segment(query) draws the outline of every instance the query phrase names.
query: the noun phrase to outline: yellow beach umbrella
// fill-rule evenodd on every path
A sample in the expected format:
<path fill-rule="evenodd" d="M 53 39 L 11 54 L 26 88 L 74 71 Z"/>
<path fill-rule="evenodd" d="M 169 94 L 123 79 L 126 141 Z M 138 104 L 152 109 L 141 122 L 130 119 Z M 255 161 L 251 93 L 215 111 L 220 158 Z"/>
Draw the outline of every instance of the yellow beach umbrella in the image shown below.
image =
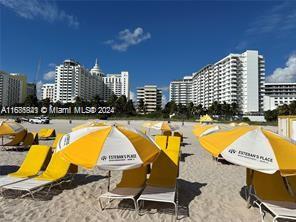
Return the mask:
<path fill-rule="evenodd" d="M 90 169 L 96 166 L 106 170 L 123 170 L 136 168 L 150 163 L 154 160 L 160 151 L 159 147 L 155 144 L 151 138 L 130 127 L 114 126 L 103 126 L 101 127 L 89 127 L 80 129 L 65 135 L 61 138 L 57 146 L 56 151 L 62 158 L 74 164 L 85 168 Z"/>
<path fill-rule="evenodd" d="M 104 126 L 108 125 L 107 124 L 103 122 L 91 121 L 88 122 L 80 125 L 79 125 L 73 128 L 72 127 L 72 132 L 77 130 L 80 129 L 88 127 Z"/>
<path fill-rule="evenodd" d="M 194 135 L 199 138 L 200 137 L 207 135 L 211 133 L 216 132 L 220 129 L 220 127 L 216 125 L 201 125 L 194 127 L 193 132 Z"/>
<path fill-rule="evenodd" d="M 14 146 L 19 144 L 25 138 L 27 131 L 22 125 L 15 122 L 9 121 L 3 121 L 1 122 L 0 123 L 0 137 L 2 137 L 2 145 L 10 146 Z M 8 137 L 12 139 L 9 143 L 3 144 L 3 137 L 6 137 L 4 136 L 10 136 Z"/>
<path fill-rule="evenodd" d="M 278 171 L 280 172 L 282 176 L 295 175 L 296 173 L 296 145 L 284 138 L 272 132 L 265 130 L 260 127 L 237 127 L 231 130 L 219 132 L 204 136 L 199 139 L 201 145 L 214 156 L 217 157 L 220 155 L 226 160 L 235 164 L 247 167 L 247 168 L 265 173 L 272 174 Z"/>
<path fill-rule="evenodd" d="M 249 126 L 249 124 L 244 122 L 242 122 L 237 125 L 239 126 Z"/>
<path fill-rule="evenodd" d="M 202 122 L 213 122 L 212 116 L 211 118 L 208 114 L 205 115 L 200 117 L 199 121 Z"/>

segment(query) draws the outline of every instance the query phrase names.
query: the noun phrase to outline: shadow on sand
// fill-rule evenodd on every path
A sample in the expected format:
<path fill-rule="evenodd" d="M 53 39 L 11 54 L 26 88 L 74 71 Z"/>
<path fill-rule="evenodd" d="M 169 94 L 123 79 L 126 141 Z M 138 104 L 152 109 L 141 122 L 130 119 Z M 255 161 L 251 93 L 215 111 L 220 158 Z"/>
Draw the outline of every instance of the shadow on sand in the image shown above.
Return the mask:
<path fill-rule="evenodd" d="M 19 168 L 19 166 L 13 165 L 1 165 L 0 168 L 0 174 L 1 176 L 9 174 L 14 172 L 18 170 Z"/>
<path fill-rule="evenodd" d="M 185 162 L 185 159 L 190 156 L 194 155 L 195 154 L 187 153 L 181 153 L 180 161 Z"/>

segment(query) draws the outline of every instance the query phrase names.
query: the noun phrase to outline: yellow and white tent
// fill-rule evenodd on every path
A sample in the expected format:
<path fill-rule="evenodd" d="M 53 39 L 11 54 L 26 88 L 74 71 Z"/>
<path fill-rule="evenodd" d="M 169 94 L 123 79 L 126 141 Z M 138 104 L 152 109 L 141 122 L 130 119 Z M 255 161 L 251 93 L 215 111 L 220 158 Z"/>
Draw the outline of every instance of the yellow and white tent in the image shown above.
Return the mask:
<path fill-rule="evenodd" d="M 89 127 L 80 129 L 65 135 L 61 138 L 55 151 L 64 159 L 76 165 L 89 169 L 97 166 L 102 169 L 107 170 L 123 170 L 136 168 L 150 163 L 154 160 L 160 151 L 160 148 L 154 143 L 152 139 L 134 129 L 120 126 L 103 126 L 99 127 Z"/>
<path fill-rule="evenodd" d="M 265 173 L 272 174 L 278 171 L 280 172 L 282 176 L 296 175 L 296 144 L 294 144 L 282 137 L 272 132 L 263 129 L 259 127 L 238 127 L 231 130 L 218 132 L 204 136 L 199 139 L 200 144 L 214 156 L 217 157 L 220 155 L 226 160 L 235 164 L 247 167 L 247 168 Z"/>
<path fill-rule="evenodd" d="M 165 121 L 162 121 L 158 122 L 147 122 L 142 125 L 146 128 L 157 130 L 165 131 L 169 131 L 173 130 L 169 123 Z"/>

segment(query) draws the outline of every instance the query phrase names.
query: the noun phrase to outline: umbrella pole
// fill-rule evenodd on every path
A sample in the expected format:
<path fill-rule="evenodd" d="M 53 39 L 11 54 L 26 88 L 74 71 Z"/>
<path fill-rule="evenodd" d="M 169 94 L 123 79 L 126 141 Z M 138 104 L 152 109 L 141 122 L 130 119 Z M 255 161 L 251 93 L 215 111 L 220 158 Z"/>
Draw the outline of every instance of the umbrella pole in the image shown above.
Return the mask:
<path fill-rule="evenodd" d="M 108 187 L 107 188 L 109 193 L 110 187 L 111 173 L 111 171 L 108 171 Z"/>
<path fill-rule="evenodd" d="M 248 190 L 247 206 L 247 208 L 249 208 L 251 207 L 251 202 L 250 204 L 251 200 L 251 193 L 253 185 L 251 184 L 253 184 L 254 174 L 254 170 L 251 170 L 250 180 L 250 184 Z"/>
<path fill-rule="evenodd" d="M 294 197 L 295 197 L 295 193 L 291 187 L 290 183 L 289 182 L 287 177 L 282 177 L 284 182 L 284 184 L 288 192 Z"/>

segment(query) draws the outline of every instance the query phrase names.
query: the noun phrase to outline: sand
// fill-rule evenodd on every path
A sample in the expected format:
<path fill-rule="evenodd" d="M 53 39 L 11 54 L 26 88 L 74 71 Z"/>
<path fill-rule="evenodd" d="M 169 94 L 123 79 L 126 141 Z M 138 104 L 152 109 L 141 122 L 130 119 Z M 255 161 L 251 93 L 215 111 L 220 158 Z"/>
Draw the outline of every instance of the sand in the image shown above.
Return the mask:
<path fill-rule="evenodd" d="M 186 123 L 180 129 L 186 137 L 184 141 L 185 145 L 182 149 L 182 160 L 180 166 L 180 175 L 178 183 L 179 197 L 179 219 L 183 221 L 233 221 L 237 222 L 242 221 L 261 221 L 258 208 L 246 209 L 246 202 L 242 196 L 242 189 L 245 185 L 245 168 L 227 164 L 218 163 L 213 160 L 209 153 L 202 149 L 197 140 L 192 133 L 192 127 L 194 123 Z M 172 214 L 167 210 L 161 210 L 170 206 L 169 205 L 157 204 L 147 204 L 147 208 L 152 208 L 142 216 L 137 215 L 135 211 L 126 209 L 132 206 L 130 201 L 114 201 L 109 204 L 113 209 L 108 209 L 101 211 L 98 201 L 98 196 L 106 191 L 107 187 L 107 172 L 96 169 L 89 171 L 79 169 L 78 173 L 71 184 L 65 184 L 53 188 L 50 194 L 46 197 L 46 189 L 37 193 L 35 199 L 28 197 L 20 198 L 13 193 L 7 192 L 4 196 L 0 197 L 0 221 L 146 221 L 168 221 L 172 220 Z M 24 158 L 27 152 L 13 151 L 1 151 L 0 158 L 0 176 L 15 171 Z M 54 120 L 48 125 L 37 125 L 26 123 L 23 125 L 31 131 L 37 131 L 42 127 L 53 127 L 59 132 L 69 132 L 71 128 L 84 122 L 84 121 L 73 120 L 72 124 L 65 120 Z M 112 172 L 111 187 L 114 187 L 120 178 L 122 172 Z M 139 121 L 131 121 L 131 126 L 140 127 L 143 122 Z M 265 221 L 272 221 L 272 217 L 268 214 Z M 268 127 L 275 131 L 276 127 Z M 52 143 L 50 141 L 40 143 Z M 127 123 L 125 120 L 120 123 Z M 176 124 L 181 126 L 181 122 Z"/>

